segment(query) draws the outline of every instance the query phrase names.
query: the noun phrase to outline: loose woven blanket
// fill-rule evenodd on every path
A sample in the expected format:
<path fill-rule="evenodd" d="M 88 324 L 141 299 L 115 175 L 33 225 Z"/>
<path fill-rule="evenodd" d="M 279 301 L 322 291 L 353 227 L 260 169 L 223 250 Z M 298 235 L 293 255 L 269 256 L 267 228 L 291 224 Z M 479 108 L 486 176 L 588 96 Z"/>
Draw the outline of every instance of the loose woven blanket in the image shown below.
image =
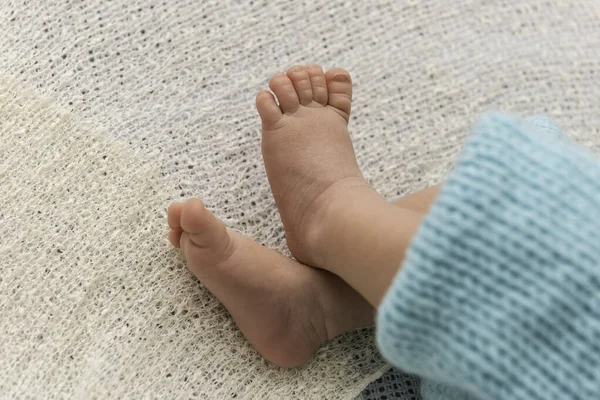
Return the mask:
<path fill-rule="evenodd" d="M 321 63 L 325 68 L 340 66 L 351 71 L 356 90 L 350 129 L 365 177 L 389 200 L 439 182 L 451 166 L 478 113 L 495 108 L 524 114 L 547 113 L 577 141 L 599 153 L 600 3 L 593 1 L 382 1 L 217 1 L 55 0 L 43 2 L 0 0 L 0 342 L 0 398 L 167 398 L 352 399 L 388 368 L 375 349 L 372 328 L 350 333 L 326 345 L 304 369 L 282 370 L 267 363 L 247 344 L 222 307 L 185 268 L 183 257 L 166 242 L 165 211 L 170 202 L 198 196 L 231 227 L 278 251 L 286 252 L 281 224 L 262 167 L 258 118 L 253 107 L 254 96 L 272 74 L 298 63 Z M 412 380 L 395 372 L 365 391 L 367 398 L 417 398 Z"/>

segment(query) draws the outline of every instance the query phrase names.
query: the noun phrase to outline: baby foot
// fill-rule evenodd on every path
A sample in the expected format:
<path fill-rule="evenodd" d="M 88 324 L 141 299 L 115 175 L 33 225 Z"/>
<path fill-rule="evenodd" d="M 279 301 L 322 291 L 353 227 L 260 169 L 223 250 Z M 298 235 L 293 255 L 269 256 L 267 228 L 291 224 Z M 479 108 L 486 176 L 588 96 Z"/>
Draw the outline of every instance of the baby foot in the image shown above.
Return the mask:
<path fill-rule="evenodd" d="M 271 78 L 269 85 L 277 97 L 279 105 L 271 93 L 265 90 L 258 93 L 256 100 L 257 108 L 262 120 L 262 152 L 266 170 L 275 200 L 285 229 L 288 246 L 295 258 L 306 264 L 317 266 L 315 253 L 319 224 L 325 208 L 341 196 L 347 196 L 357 187 L 368 186 L 359 169 L 347 127 L 351 107 L 352 89 L 351 77 L 345 69 L 334 68 L 325 74 L 319 65 L 295 66 L 286 73 L 280 73 Z"/>
<path fill-rule="evenodd" d="M 342 333 L 372 323 L 374 311 L 369 304 L 338 277 L 328 272 L 308 267 L 280 254 L 265 248 L 247 237 L 227 229 L 224 224 L 205 208 L 201 200 L 193 199 L 185 203 L 175 203 L 169 208 L 168 219 L 170 228 L 169 239 L 175 247 L 182 248 L 190 270 L 227 309 L 235 322 L 250 343 L 268 360 L 282 367 L 294 367 L 306 363 L 324 342 Z"/>

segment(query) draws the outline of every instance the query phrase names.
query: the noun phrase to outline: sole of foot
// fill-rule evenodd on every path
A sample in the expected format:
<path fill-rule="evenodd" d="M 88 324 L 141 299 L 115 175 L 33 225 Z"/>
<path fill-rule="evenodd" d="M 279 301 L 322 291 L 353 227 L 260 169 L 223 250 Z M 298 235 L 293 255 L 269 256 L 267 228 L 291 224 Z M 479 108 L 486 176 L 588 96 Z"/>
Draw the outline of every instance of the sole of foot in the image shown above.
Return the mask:
<path fill-rule="evenodd" d="M 273 194 L 285 229 L 288 246 L 295 258 L 306 264 L 320 267 L 317 254 L 320 223 L 328 205 L 340 198 L 351 195 L 354 188 L 368 186 L 359 169 L 347 127 L 351 110 L 352 92 L 352 83 L 350 75 L 345 69 L 337 68 L 324 72 L 319 65 L 294 66 L 285 73 L 278 73 L 270 79 L 269 86 L 273 93 L 263 90 L 256 96 L 256 106 L 262 121 L 262 152 L 266 170 Z"/>

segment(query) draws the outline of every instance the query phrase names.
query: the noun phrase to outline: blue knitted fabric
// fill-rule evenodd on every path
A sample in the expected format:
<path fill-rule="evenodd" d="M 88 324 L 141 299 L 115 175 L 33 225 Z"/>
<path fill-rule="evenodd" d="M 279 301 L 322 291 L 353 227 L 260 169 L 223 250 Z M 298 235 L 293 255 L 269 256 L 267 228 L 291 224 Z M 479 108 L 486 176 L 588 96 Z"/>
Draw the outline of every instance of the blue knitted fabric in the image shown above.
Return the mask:
<path fill-rule="evenodd" d="M 378 322 L 378 343 L 384 356 L 400 369 L 423 376 L 422 393 L 424 399 L 528 399 L 600 399 L 600 161 L 587 151 L 560 135 L 560 131 L 546 119 L 536 118 L 533 122 L 502 115 L 486 115 L 480 121 L 431 211 L 414 239 L 405 261 L 379 309 Z"/>

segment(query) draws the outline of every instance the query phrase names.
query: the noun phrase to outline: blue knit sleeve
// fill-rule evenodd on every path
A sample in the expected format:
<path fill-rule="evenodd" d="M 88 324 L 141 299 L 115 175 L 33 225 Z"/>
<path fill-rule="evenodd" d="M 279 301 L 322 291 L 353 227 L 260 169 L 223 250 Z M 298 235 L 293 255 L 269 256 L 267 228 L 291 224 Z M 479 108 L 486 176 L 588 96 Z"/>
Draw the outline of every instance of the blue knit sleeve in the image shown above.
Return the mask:
<path fill-rule="evenodd" d="M 414 239 L 405 261 L 379 308 L 377 335 L 379 347 L 386 358 L 403 370 L 420 375 L 423 379 L 422 395 L 426 399 L 541 399 L 600 399 L 600 161 L 587 151 L 565 138 L 546 120 L 526 121 L 512 116 L 488 115 L 481 119 L 435 203 Z"/>

